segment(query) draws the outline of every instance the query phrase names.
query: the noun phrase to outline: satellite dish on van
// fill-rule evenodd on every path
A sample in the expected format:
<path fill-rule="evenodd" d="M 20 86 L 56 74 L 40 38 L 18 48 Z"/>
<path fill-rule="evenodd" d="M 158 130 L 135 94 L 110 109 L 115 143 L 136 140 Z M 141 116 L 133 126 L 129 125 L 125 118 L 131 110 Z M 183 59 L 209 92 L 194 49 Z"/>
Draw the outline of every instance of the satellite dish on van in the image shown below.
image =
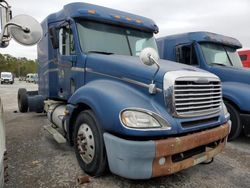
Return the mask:
<path fill-rule="evenodd" d="M 10 34 L 16 42 L 17 42 L 23 45 L 30 46 L 34 45 L 39 42 L 42 36 L 42 28 L 39 22 L 32 17 L 27 15 L 19 15 L 17 16 L 16 16 L 8 22 L 9 25 L 8 29 Z"/>

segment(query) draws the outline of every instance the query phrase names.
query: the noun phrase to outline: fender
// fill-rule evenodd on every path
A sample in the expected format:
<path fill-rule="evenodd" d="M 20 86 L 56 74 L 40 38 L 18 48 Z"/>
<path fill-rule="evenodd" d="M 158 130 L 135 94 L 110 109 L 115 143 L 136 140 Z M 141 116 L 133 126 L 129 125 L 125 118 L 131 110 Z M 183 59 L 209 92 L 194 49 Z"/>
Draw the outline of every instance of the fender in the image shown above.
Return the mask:
<path fill-rule="evenodd" d="M 248 84 L 241 83 L 237 82 L 222 82 L 223 97 L 228 100 L 231 101 L 237 105 L 241 111 L 245 111 L 250 112 L 250 92 L 250 88 Z"/>
<path fill-rule="evenodd" d="M 83 103 L 91 107 L 97 118 L 101 122 L 100 125 L 104 131 L 110 132 L 123 135 L 132 136 L 145 136 L 149 135 L 152 136 L 167 135 L 162 131 L 141 131 L 129 129 L 124 128 L 121 124 L 120 119 L 120 112 L 127 108 L 137 108 L 146 109 L 150 111 L 154 112 L 160 115 L 158 110 L 156 109 L 158 105 L 154 101 L 153 99 L 150 99 L 151 95 L 149 95 L 147 89 L 130 86 L 121 82 L 114 81 L 110 80 L 102 80 L 104 79 L 90 82 L 85 85 L 77 90 L 72 96 L 69 100 L 69 104 L 75 105 Z M 174 129 L 167 132 L 167 134 L 173 134 Z"/>

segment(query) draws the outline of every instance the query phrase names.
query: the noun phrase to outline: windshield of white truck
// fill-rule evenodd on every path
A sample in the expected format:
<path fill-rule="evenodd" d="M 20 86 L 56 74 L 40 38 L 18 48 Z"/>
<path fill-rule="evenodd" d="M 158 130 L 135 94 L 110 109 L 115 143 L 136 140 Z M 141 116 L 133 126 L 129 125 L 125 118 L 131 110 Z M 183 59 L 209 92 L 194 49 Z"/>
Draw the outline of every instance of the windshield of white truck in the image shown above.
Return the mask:
<path fill-rule="evenodd" d="M 211 65 L 228 66 L 238 67 L 242 67 L 242 64 L 239 56 L 236 50 L 236 49 L 230 47 L 224 46 L 220 44 L 206 43 L 202 43 L 201 46 L 206 62 Z"/>
<path fill-rule="evenodd" d="M 99 23 L 95 22 L 85 21 L 78 21 L 77 25 L 81 47 L 83 52 L 87 53 L 91 53 L 91 52 L 95 53 L 112 54 L 132 56 L 139 56 L 140 53 L 144 48 L 149 47 L 153 48 L 157 51 L 157 46 L 153 33 L 150 33 L 133 29 L 106 24 Z"/>
<path fill-rule="evenodd" d="M 11 74 L 1 74 L 1 77 L 4 78 L 11 78 Z"/>

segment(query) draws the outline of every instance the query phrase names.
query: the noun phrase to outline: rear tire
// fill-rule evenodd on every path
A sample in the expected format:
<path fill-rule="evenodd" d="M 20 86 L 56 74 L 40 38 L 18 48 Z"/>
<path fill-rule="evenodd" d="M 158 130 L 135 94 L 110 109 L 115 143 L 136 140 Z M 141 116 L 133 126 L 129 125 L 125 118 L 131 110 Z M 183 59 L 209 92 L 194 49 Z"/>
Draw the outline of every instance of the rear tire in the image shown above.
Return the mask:
<path fill-rule="evenodd" d="M 242 131 L 243 126 L 242 126 L 239 112 L 238 111 L 234 106 L 227 102 L 225 102 L 225 104 L 227 108 L 230 115 L 230 119 L 232 122 L 231 130 L 229 136 L 228 135 L 228 140 L 231 141 L 235 139 L 239 136 Z"/>
<path fill-rule="evenodd" d="M 18 91 L 18 107 L 20 112 L 23 113 L 27 112 L 28 110 L 28 101 L 27 90 L 24 88 L 20 88 Z"/>
<path fill-rule="evenodd" d="M 28 94 L 29 98 L 28 99 L 28 104 L 29 110 L 30 112 L 43 113 L 44 111 L 44 98 L 40 95 L 39 95 L 34 92 L 31 93 L 30 91 Z M 35 95 L 32 95 L 33 94 Z"/>
<path fill-rule="evenodd" d="M 74 133 L 74 144 L 76 156 L 77 159 L 81 168 L 88 174 L 92 176 L 100 176 L 104 174 L 107 168 L 107 158 L 106 151 L 103 138 L 103 133 L 94 114 L 91 110 L 87 110 L 80 113 L 79 114 L 76 120 L 75 128 Z"/>

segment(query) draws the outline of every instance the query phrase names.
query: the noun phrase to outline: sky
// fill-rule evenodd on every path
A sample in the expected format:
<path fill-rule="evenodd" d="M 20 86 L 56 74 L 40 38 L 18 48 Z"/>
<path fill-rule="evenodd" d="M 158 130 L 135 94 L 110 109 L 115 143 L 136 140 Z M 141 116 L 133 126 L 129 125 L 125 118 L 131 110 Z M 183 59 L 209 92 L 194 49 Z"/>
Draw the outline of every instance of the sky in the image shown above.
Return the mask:
<path fill-rule="evenodd" d="M 147 17 L 153 19 L 159 27 L 160 31 L 155 37 L 159 37 L 174 34 L 195 31 L 208 31 L 236 38 L 243 44 L 243 48 L 250 49 L 250 25 L 249 21 L 250 17 L 250 0 L 212 0 L 208 1 L 204 0 L 135 0 L 131 1 L 127 0 L 111 0 L 107 1 L 95 0 L 85 0 L 84 2 L 108 7 Z M 42 0 L 38 1 L 34 0 L 6 0 L 12 6 L 13 16 L 20 14 L 27 14 L 32 16 L 40 22 L 48 15 L 54 12 L 56 12 L 62 9 L 63 5 L 76 1 L 68 0 Z M 7 48 L 0 49 L 0 53 L 7 53 L 17 57 L 25 57 L 29 59 L 36 59 L 37 57 L 36 46 L 26 47 L 18 44 L 12 40 Z"/>

